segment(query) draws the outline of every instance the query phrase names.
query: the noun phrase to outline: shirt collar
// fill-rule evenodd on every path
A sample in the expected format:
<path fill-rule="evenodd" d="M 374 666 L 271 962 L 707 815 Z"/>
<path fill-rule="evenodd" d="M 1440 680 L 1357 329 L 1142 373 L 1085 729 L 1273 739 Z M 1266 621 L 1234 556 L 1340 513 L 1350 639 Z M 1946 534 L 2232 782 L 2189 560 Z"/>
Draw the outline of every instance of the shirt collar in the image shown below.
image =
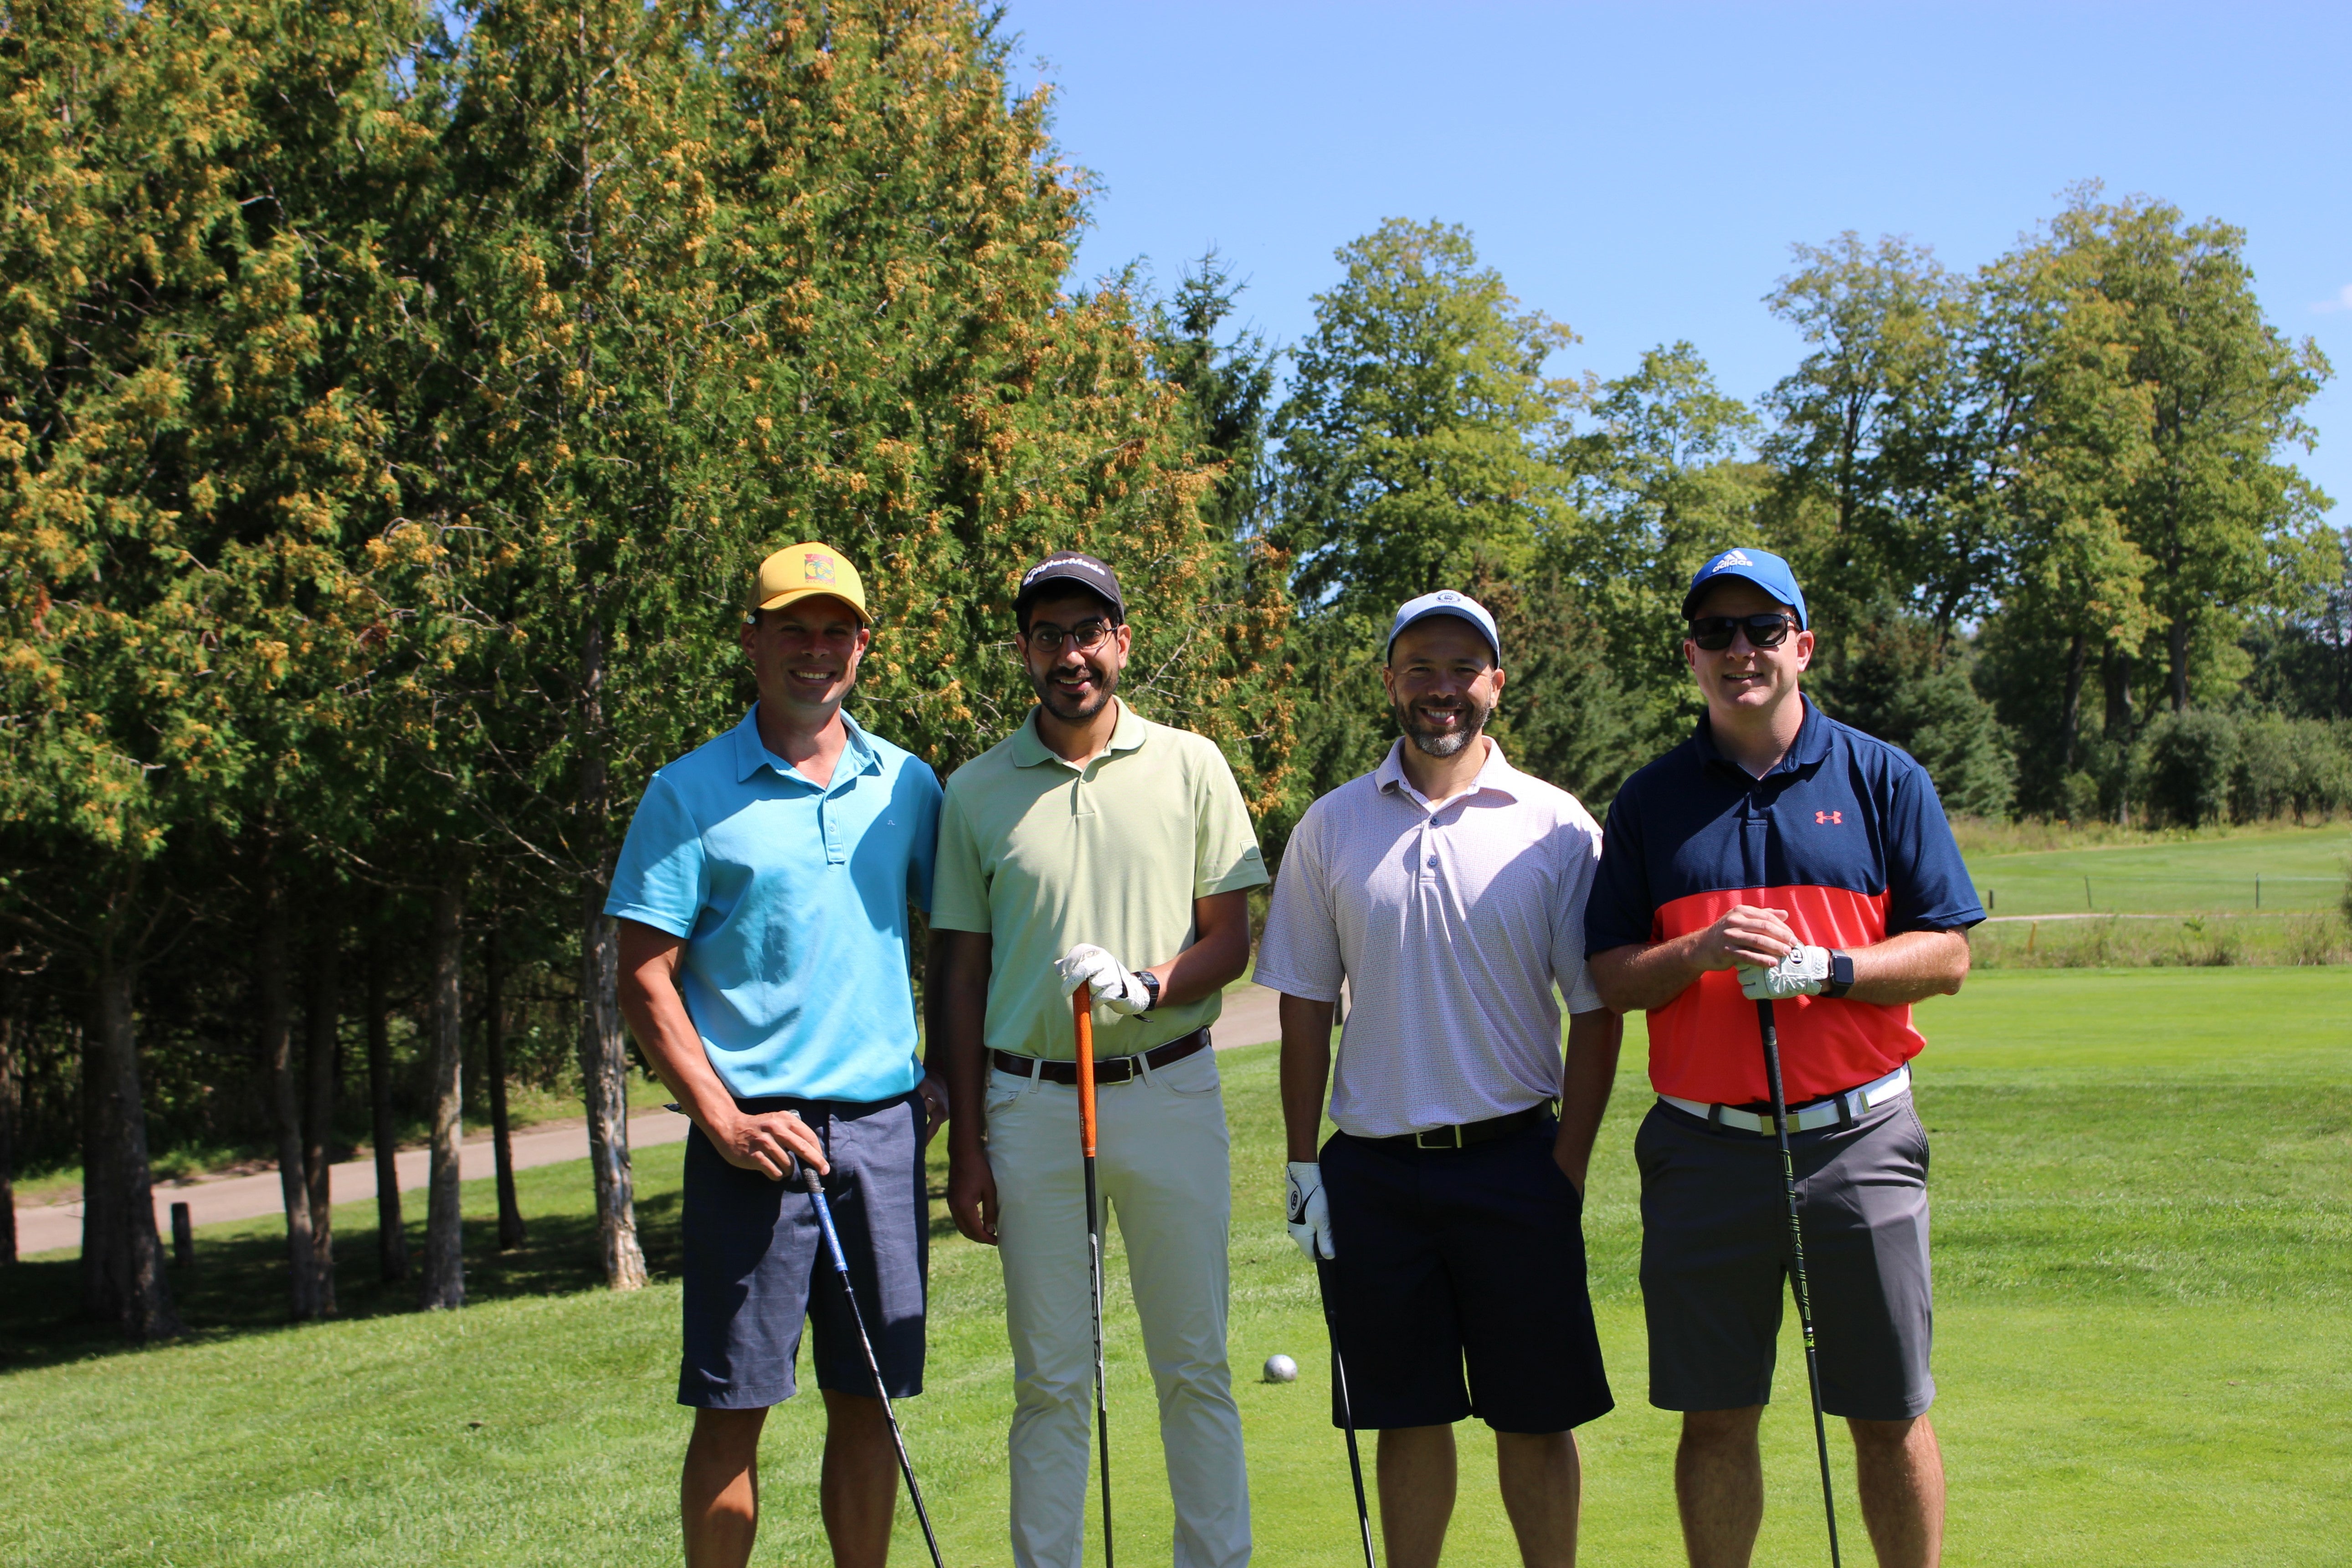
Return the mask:
<path fill-rule="evenodd" d="M 1521 794 L 1517 783 L 1523 775 L 1508 763 L 1498 742 L 1486 736 L 1487 758 L 1467 790 L 1449 800 L 1448 805 L 1490 789 L 1517 800 Z M 1402 761 L 1406 740 L 1400 736 L 1374 773 L 1375 788 L 1384 793 L 1399 793 L 1429 809 L 1431 803 L 1412 785 L 1403 771 Z"/>
<path fill-rule="evenodd" d="M 762 768 L 771 768 L 782 777 L 815 787 L 813 782 L 784 760 L 767 749 L 759 735 L 756 701 L 732 731 L 735 773 L 739 783 L 748 781 Z M 881 771 L 880 760 L 866 734 L 845 710 L 841 714 L 847 742 L 842 763 L 835 772 L 835 786 L 845 779 Z"/>
<path fill-rule="evenodd" d="M 1830 747 L 1829 721 L 1817 707 L 1801 693 L 1803 715 L 1799 734 L 1787 753 L 1764 777 L 1785 772 L 1794 773 L 1818 764 L 1827 757 Z M 1718 765 L 1734 770 L 1744 778 L 1751 778 L 1738 763 L 1727 756 L 1713 740 L 1709 715 L 1700 714 L 1693 739 L 1704 768 Z"/>
<path fill-rule="evenodd" d="M 1012 738 L 1014 766 L 1025 768 L 1051 761 L 1072 766 L 1045 745 L 1036 729 L 1038 709 L 1034 706 Z M 1122 700 L 1115 697 L 1111 700 L 1118 705 L 1118 715 L 1106 754 L 1136 750 L 1145 742 L 1149 725 Z"/>

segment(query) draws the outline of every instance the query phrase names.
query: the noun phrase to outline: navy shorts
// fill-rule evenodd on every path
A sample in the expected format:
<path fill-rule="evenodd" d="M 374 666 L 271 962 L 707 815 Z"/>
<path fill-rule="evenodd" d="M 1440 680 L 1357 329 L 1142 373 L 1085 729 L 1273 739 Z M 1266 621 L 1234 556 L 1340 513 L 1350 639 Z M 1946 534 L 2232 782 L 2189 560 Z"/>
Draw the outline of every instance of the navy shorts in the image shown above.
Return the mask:
<path fill-rule="evenodd" d="M 1321 1151 L 1321 1173 L 1330 1213 L 1335 1257 L 1323 1269 L 1344 1363 L 1355 1426 L 1369 1430 L 1449 1425 L 1475 1414 L 1497 1431 L 1528 1434 L 1559 1432 L 1595 1419 L 1613 1407 L 1594 1327 L 1580 1226 L 1582 1199 L 1551 1158 L 1557 1124 L 1547 1117 L 1528 1131 L 1461 1150 L 1418 1150 L 1336 1133 Z M 1333 1421 L 1341 1426 L 1335 1388 Z"/>
<path fill-rule="evenodd" d="M 1670 1411 L 1738 1409 L 1769 1403 L 1790 1262 L 1785 1178 L 1775 1135 L 1724 1128 L 1660 1102 L 1650 1110 L 1635 1138 L 1643 1229 L 1641 1276 L 1650 1352 L 1652 1404 Z M 1934 1402 L 1927 1140 L 1907 1093 L 1853 1123 L 1791 1134 L 1811 1305 L 1815 1323 L 1824 1411 L 1832 1415 L 1888 1421 L 1916 1418 Z"/>
<path fill-rule="evenodd" d="M 677 1398 L 683 1405 L 718 1409 L 766 1408 L 796 1393 L 795 1363 L 804 1321 L 814 1324 L 814 1363 L 819 1388 L 871 1396 L 874 1383 L 807 1193 L 727 1163 L 698 1128 L 687 1139 L 681 1219 L 683 1251 L 683 1351 Z M 891 1398 L 919 1394 L 924 1359 L 928 1223 L 921 1100 L 911 1093 L 903 1099 L 863 1104 L 772 1098 L 738 1100 L 746 1112 L 793 1110 L 817 1134 L 832 1169 L 824 1186 L 867 1331 Z"/>

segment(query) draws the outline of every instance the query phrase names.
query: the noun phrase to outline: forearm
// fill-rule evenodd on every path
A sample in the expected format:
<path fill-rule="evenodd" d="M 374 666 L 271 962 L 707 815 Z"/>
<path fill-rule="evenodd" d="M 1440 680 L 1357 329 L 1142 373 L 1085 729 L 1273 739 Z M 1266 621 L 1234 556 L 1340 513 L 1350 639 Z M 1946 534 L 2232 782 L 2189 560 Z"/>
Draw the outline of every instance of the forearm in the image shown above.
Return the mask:
<path fill-rule="evenodd" d="M 1852 1000 L 1885 1005 L 1908 1005 L 1933 995 L 1957 994 L 1970 967 L 1970 951 L 1965 932 L 1958 931 L 1918 931 L 1901 933 L 1865 948 L 1849 951 L 1854 963 L 1854 984 L 1847 995 Z"/>
<path fill-rule="evenodd" d="M 734 1099 L 713 1068 L 670 973 L 656 964 L 621 973 L 617 989 L 623 1016 L 655 1073 L 676 1098 L 681 1109 L 709 1135 L 736 1109 Z"/>
<path fill-rule="evenodd" d="M 1248 923 L 1246 893 L 1235 892 L 1195 900 L 1195 941 L 1176 956 L 1150 967 L 1160 983 L 1159 1006 L 1171 1006 L 1193 1002 L 1217 994 L 1245 972 L 1248 963 Z"/>
<path fill-rule="evenodd" d="M 1554 1155 L 1565 1173 L 1581 1189 L 1585 1183 L 1591 1151 L 1612 1090 L 1622 1036 L 1622 1016 L 1607 1009 L 1573 1015 L 1570 1019 L 1560 1087 L 1560 1118 Z"/>
<path fill-rule="evenodd" d="M 976 1148 L 984 1131 L 983 1103 L 986 1073 L 984 1031 L 992 950 L 991 939 L 984 933 L 947 931 L 935 940 L 931 985 L 935 995 L 930 1010 L 931 1044 L 926 1067 L 944 1078 L 950 1100 L 951 1144 L 969 1142 Z"/>
<path fill-rule="evenodd" d="M 1664 1007 L 1704 973 L 1708 966 L 1701 961 L 1700 947 L 1704 931 L 1651 944 L 1628 944 L 1591 956 L 1588 970 L 1606 1007 L 1616 1014 Z"/>
<path fill-rule="evenodd" d="M 1278 1004 L 1281 1036 L 1279 1079 L 1288 1161 L 1313 1162 L 1318 1156 L 1331 1056 L 1330 1039 L 1336 1005 L 1284 994 Z"/>

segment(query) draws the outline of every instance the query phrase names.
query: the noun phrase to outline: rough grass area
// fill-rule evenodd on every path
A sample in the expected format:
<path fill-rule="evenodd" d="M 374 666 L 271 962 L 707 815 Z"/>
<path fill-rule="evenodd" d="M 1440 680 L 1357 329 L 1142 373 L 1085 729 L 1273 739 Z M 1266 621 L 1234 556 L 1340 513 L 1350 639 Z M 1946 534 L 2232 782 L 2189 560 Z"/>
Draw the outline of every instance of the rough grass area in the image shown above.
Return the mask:
<path fill-rule="evenodd" d="M 1953 1482 L 1952 1564 L 2336 1564 L 2352 1520 L 2352 972 L 2281 968 L 1986 973 L 1924 1012 L 1919 1105 L 1934 1138 L 1941 1431 Z M 625 1299 L 593 1289 L 582 1167 L 524 1173 L 532 1248 L 499 1261 L 486 1224 L 467 1233 L 471 1308 L 421 1317 L 395 1291 L 371 1287 L 372 1215 L 360 1205 L 337 1216 L 348 1321 L 288 1330 L 271 1222 L 205 1232 L 183 1300 L 201 1331 L 188 1343 L 130 1352 L 64 1322 L 75 1266 L 37 1260 L 0 1275 L 0 1562 L 69 1564 L 637 1563 L 675 1560 L 674 1475 L 687 1420 L 672 1398 L 677 1150 L 650 1151 L 637 1168 L 656 1286 Z M 1260 1564 L 1348 1562 L 1354 1531 L 1342 1447 L 1331 1428 L 1312 1279 L 1282 1232 L 1273 1048 L 1257 1047 L 1223 1057 L 1234 1142 L 1234 1354 L 1250 1445 Z M 1598 1310 L 1621 1407 L 1586 1429 L 1588 1562 L 1680 1562 L 1671 1497 L 1672 1419 L 1645 1405 L 1631 1131 L 1647 1098 L 1629 1069 L 1603 1137 L 1588 1216 Z M 917 1461 L 957 1568 L 1003 1563 L 1008 1375 L 994 1258 L 941 1233 L 929 1392 L 905 1407 Z M 1132 1310 L 1113 1289 L 1111 1389 L 1121 1545 L 1133 1562 L 1166 1562 L 1169 1519 Z M 1801 1367 L 1791 1333 L 1767 1432 L 1770 1503 L 1759 1564 L 1823 1562 Z M 824 1563 L 813 1492 L 821 1415 L 805 1398 L 777 1412 L 765 1451 L 762 1563 Z M 1492 1448 L 1471 1426 L 1449 1562 L 1515 1562 L 1493 1486 Z M 1299 1359 L 1296 1385 L 1248 1381 L 1272 1351 Z M 1848 1459 L 1840 1456 L 1846 1542 L 1863 1558 Z M 896 1561 L 922 1558 L 908 1518 Z M 468 1188 L 469 1213 L 490 1213 L 488 1193 Z"/>
<path fill-rule="evenodd" d="M 1978 892 L 1994 916 L 2092 913 L 2197 914 L 2301 911 L 2342 913 L 2352 867 L 2352 831 L 2337 824 L 2309 827 L 2282 826 L 2105 840 L 2087 833 L 2074 840 L 2009 847 L 1980 829 L 1963 851 Z"/>
<path fill-rule="evenodd" d="M 2275 915 L 2096 916 L 1990 921 L 1969 932 L 1973 965 L 1979 970 L 2343 964 L 2352 961 L 2352 928 L 2339 913 L 2324 910 Z"/>

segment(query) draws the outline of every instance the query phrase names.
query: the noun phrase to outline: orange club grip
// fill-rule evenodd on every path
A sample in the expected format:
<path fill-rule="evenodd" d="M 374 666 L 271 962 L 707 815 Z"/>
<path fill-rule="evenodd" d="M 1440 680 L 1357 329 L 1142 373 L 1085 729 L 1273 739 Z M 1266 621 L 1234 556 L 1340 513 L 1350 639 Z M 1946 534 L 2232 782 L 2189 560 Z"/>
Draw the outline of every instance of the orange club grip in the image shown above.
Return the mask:
<path fill-rule="evenodd" d="M 1083 1155 L 1089 1160 L 1095 1157 L 1097 1147 L 1097 1115 L 1090 987 L 1082 982 L 1072 994 L 1076 1042 L 1077 1087 Z"/>

